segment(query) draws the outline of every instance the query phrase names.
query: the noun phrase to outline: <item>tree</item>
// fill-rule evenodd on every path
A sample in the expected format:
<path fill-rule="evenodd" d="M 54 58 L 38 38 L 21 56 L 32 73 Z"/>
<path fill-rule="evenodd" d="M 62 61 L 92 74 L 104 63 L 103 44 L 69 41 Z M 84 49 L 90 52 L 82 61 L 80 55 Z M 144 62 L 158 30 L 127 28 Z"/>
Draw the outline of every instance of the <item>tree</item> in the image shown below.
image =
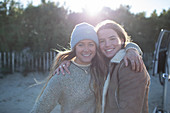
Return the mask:
<path fill-rule="evenodd" d="M 36 51 L 48 51 L 52 48 L 56 48 L 57 43 L 62 46 L 65 47 L 67 46 L 69 38 L 68 35 L 68 28 L 67 15 L 67 11 L 62 7 L 55 6 L 53 2 L 47 2 L 49 3 L 38 5 L 40 6 L 36 7 L 30 5 L 25 11 L 23 15 L 23 18 L 22 23 L 23 31 L 22 38 L 23 36 L 26 40 L 25 45 L 31 48 L 31 50 Z"/>
<path fill-rule="evenodd" d="M 170 18 L 170 8 L 166 11 L 167 10 L 162 10 L 164 11 L 160 14 L 159 19 L 159 21 L 158 26 L 162 29 L 170 30 L 170 20 L 169 22 Z"/>
<path fill-rule="evenodd" d="M 1 11 L 0 20 L 0 41 L 1 39 L 0 44 L 1 51 L 13 51 L 11 50 L 16 49 L 15 46 L 16 42 L 15 42 L 18 35 L 19 23 L 18 19 L 19 20 L 21 13 L 22 15 L 23 10 L 21 5 L 13 0 L 5 0 L 2 2 L 0 2 L 0 13 Z"/>

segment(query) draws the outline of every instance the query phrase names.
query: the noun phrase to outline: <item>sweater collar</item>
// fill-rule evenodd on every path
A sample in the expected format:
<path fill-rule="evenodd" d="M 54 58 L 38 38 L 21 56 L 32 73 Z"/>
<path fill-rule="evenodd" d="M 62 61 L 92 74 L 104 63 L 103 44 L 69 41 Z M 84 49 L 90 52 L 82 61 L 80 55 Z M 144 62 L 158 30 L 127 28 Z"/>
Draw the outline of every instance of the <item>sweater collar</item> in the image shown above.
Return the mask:
<path fill-rule="evenodd" d="M 73 59 L 72 62 L 73 63 L 77 66 L 82 67 L 89 67 L 91 64 L 84 65 L 76 63 Z"/>
<path fill-rule="evenodd" d="M 120 49 L 122 50 L 119 50 L 116 54 L 110 61 L 112 63 L 120 63 L 120 62 L 124 57 L 126 53 L 125 49 Z"/>

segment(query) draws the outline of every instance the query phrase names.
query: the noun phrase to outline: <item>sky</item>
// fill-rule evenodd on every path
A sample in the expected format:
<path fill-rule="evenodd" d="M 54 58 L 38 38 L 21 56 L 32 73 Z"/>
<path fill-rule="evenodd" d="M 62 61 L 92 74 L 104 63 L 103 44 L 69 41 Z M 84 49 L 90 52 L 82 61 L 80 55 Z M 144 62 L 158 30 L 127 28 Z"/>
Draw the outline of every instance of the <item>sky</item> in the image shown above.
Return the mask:
<path fill-rule="evenodd" d="M 89 14 L 93 15 L 100 11 L 102 8 L 103 7 L 109 7 L 114 10 L 118 8 L 119 8 L 120 4 L 123 5 L 128 5 L 132 8 L 130 8 L 130 12 L 134 13 L 135 14 L 141 12 L 146 12 L 146 17 L 149 17 L 154 10 L 156 10 L 158 15 L 164 10 L 162 9 L 168 10 L 170 7 L 170 0 L 45 0 L 48 1 L 59 2 L 61 6 L 62 5 L 65 3 L 65 4 L 69 9 L 75 12 L 81 12 L 83 7 L 84 8 L 89 12 Z M 32 1 L 35 6 L 41 3 L 41 0 L 17 0 L 19 1 L 26 7 L 29 2 Z"/>

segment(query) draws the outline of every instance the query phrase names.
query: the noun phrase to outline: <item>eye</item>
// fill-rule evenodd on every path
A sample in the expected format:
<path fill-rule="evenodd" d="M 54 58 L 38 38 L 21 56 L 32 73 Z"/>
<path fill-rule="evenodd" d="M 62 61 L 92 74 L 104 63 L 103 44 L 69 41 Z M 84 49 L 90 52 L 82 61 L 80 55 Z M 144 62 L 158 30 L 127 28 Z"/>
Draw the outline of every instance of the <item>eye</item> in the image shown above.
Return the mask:
<path fill-rule="evenodd" d="M 78 43 L 80 44 L 78 44 L 76 45 L 80 47 L 84 45 L 82 43 Z"/>
<path fill-rule="evenodd" d="M 103 40 L 99 40 L 99 43 L 103 43 L 105 41 Z"/>
<path fill-rule="evenodd" d="M 93 43 L 89 43 L 89 47 L 90 45 L 91 47 L 96 45 Z"/>

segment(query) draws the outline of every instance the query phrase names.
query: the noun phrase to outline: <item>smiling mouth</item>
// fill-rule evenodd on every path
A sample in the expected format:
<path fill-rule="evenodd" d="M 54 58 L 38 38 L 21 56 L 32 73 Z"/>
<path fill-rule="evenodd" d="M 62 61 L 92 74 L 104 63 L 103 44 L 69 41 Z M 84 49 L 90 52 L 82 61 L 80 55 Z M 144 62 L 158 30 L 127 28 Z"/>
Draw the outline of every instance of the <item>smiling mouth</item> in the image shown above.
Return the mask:
<path fill-rule="evenodd" d="M 104 50 L 107 52 L 113 51 L 115 49 L 106 49 L 108 50 Z"/>
<path fill-rule="evenodd" d="M 81 55 L 87 57 L 91 55 L 92 54 L 83 54 Z"/>

